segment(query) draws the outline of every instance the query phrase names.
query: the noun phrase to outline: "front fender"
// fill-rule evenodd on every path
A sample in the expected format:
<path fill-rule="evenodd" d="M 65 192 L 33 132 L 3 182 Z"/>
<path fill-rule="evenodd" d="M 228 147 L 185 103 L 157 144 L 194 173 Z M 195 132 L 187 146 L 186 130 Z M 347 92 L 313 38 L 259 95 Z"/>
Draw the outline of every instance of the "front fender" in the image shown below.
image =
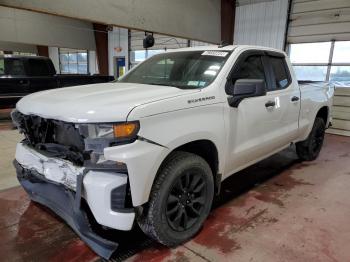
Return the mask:
<path fill-rule="evenodd" d="M 133 205 L 138 206 L 143 204 L 148 201 L 149 195 L 156 175 L 160 166 L 166 157 L 175 149 L 187 143 L 199 140 L 208 140 L 214 143 L 219 154 L 219 172 L 222 172 L 224 167 L 224 159 L 223 155 L 226 135 L 224 126 L 223 113 L 223 105 L 220 103 L 213 104 L 160 114 L 150 116 L 139 119 L 140 123 L 140 128 L 139 135 L 140 139 L 131 144 L 105 148 L 104 153 L 106 159 L 125 163 L 127 166 Z"/>

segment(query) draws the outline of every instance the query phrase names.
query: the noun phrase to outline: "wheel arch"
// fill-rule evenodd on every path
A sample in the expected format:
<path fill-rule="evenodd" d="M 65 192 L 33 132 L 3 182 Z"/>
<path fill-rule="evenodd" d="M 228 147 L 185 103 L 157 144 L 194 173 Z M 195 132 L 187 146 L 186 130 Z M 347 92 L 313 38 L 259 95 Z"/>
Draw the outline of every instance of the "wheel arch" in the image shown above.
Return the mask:
<path fill-rule="evenodd" d="M 322 118 L 324 121 L 327 127 L 329 115 L 329 108 L 328 106 L 324 106 L 320 108 L 317 112 L 315 119 L 318 117 Z"/>
<path fill-rule="evenodd" d="M 173 153 L 179 151 L 191 153 L 195 154 L 203 158 L 209 165 L 212 171 L 214 182 L 215 191 L 217 194 L 220 190 L 221 179 L 221 175 L 219 172 L 219 154 L 218 149 L 214 142 L 208 139 L 200 139 L 191 141 L 178 146 L 169 152 L 162 162 L 158 170 L 157 174 L 167 162 Z"/>

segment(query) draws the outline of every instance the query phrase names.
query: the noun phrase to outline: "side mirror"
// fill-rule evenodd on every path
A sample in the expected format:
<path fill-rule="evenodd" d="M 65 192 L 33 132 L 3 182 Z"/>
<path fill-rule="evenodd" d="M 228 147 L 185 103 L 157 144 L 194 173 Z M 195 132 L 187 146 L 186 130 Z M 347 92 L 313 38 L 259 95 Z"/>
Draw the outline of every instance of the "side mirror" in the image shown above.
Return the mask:
<path fill-rule="evenodd" d="M 232 87 L 228 92 L 228 94 L 232 96 L 228 97 L 228 102 L 230 106 L 234 107 L 238 107 L 239 104 L 243 99 L 251 97 L 263 96 L 266 95 L 266 84 L 264 80 L 260 79 L 238 79 Z"/>

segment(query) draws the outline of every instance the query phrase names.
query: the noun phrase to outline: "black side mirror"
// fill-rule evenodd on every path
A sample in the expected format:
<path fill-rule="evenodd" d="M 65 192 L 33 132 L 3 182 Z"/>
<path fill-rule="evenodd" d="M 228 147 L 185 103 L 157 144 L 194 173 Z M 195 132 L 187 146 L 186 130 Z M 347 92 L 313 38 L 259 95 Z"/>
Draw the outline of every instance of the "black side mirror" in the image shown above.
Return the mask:
<path fill-rule="evenodd" d="M 263 96 L 266 95 L 266 84 L 264 80 L 260 79 L 238 79 L 233 86 L 228 92 L 229 95 L 232 95 L 228 98 L 228 102 L 230 106 L 234 107 L 238 107 L 239 104 L 243 99 L 251 97 Z"/>

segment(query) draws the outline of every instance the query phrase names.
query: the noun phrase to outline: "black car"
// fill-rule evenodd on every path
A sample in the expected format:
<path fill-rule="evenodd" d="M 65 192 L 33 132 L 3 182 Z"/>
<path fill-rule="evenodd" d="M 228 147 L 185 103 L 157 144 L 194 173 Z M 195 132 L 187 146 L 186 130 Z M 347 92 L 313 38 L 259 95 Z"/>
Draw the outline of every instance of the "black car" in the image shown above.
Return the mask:
<path fill-rule="evenodd" d="M 113 76 L 89 75 L 61 75 L 57 74 L 51 59 L 47 57 L 33 56 L 20 56 L 6 55 L 4 56 L 0 56 L 0 108 L 13 108 L 19 99 L 28 94 L 39 91 L 56 88 L 81 85 L 108 82 L 113 80 Z"/>

